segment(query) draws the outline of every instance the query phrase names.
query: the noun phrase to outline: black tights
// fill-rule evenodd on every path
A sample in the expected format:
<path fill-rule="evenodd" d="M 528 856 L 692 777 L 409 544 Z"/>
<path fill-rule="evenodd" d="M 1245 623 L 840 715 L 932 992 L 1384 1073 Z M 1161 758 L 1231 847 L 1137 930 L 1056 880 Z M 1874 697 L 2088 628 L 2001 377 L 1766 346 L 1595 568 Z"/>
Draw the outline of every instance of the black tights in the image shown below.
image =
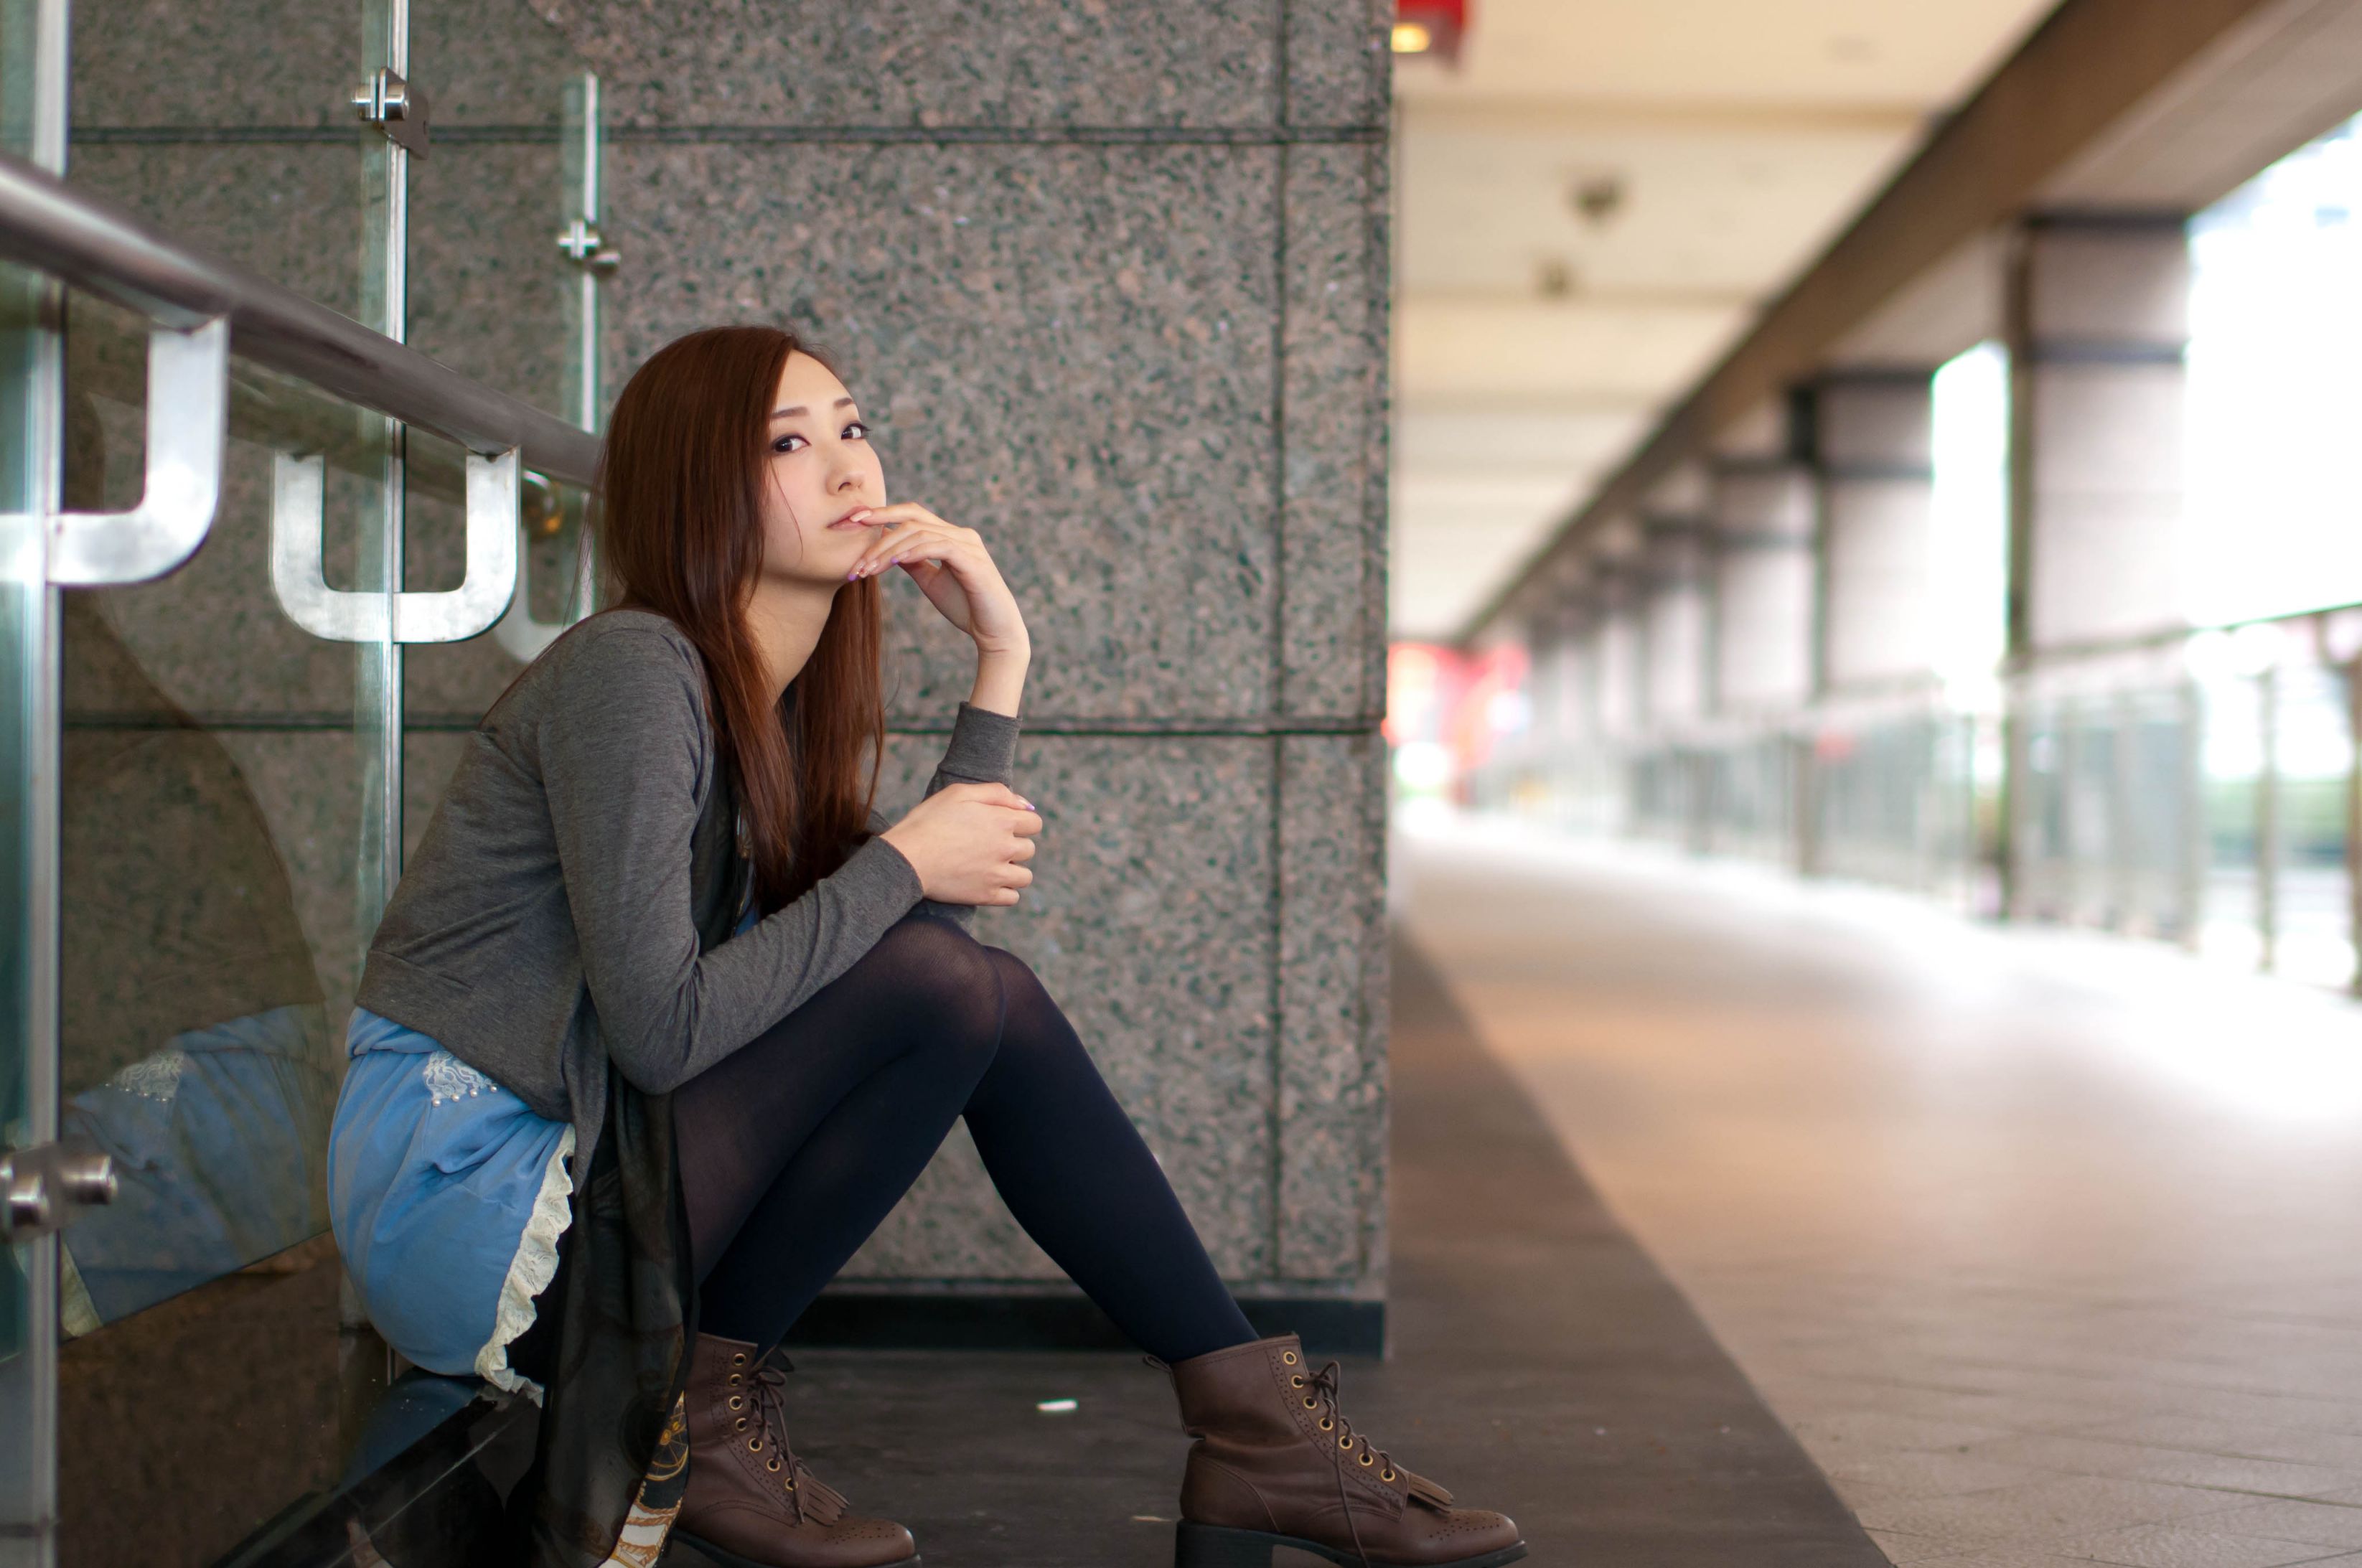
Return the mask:
<path fill-rule="evenodd" d="M 1024 962 L 943 919 L 917 911 L 898 922 L 855 965 L 756 1039 L 675 1092 L 677 1143 L 700 1289 L 700 1330 L 767 1347 L 776 1342 L 895 1205 L 961 1116 L 1001 1198 L 1029 1234 L 1139 1346 L 1172 1362 L 1254 1339 L 1156 1163 L 1056 1004 Z"/>

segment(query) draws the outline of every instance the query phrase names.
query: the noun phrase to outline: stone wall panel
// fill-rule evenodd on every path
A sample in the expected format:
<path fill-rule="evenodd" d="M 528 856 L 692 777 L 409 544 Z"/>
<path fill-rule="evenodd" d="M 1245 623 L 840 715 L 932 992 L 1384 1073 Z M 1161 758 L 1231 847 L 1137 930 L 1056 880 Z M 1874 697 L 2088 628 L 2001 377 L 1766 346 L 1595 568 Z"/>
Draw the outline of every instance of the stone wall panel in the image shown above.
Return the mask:
<path fill-rule="evenodd" d="M 1139 719 L 1251 716 L 1267 711 L 1275 607 L 1272 410 L 1275 149 L 1194 147 L 750 147 L 732 144 L 619 148 L 611 165 L 617 240 L 632 261 L 616 296 L 611 361 L 615 383 L 663 343 L 694 327 L 735 320 L 785 321 L 833 352 L 876 434 L 890 492 L 984 533 L 1029 618 L 1035 655 L 1026 696 L 1028 716 Z M 889 687 L 897 720 L 942 718 L 968 687 L 973 649 L 893 572 Z"/>

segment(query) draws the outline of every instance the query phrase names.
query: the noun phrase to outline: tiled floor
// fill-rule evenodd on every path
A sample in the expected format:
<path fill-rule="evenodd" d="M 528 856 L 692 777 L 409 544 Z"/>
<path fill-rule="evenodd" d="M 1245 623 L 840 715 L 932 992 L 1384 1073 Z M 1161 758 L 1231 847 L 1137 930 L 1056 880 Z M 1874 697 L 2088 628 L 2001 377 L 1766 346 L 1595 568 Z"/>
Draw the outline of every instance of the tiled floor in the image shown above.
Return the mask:
<path fill-rule="evenodd" d="M 1615 1209 L 1668 1270 L 1894 1562 L 1959 1568 L 2049 1568 L 2096 1562 L 2147 1568 L 2257 1568 L 2362 1559 L 2362 1005 L 2206 967 L 2167 949 L 2094 936 L 1985 929 L 1904 896 L 1803 886 L 1773 874 L 1462 821 L 1398 833 L 1393 867 L 1397 914 Z"/>

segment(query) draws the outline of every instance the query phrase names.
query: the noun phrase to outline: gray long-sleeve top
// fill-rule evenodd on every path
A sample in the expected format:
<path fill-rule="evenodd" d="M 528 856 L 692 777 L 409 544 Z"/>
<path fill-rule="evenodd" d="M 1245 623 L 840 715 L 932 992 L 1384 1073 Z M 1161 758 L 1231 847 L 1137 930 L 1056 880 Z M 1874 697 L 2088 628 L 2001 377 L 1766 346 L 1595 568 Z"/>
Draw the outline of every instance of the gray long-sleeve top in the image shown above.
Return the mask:
<path fill-rule="evenodd" d="M 651 612 L 602 612 L 560 636 L 484 716 L 386 911 L 365 963 L 357 1004 L 422 1032 L 518 1095 L 535 1113 L 576 1126 L 573 1179 L 581 1190 L 604 1119 L 610 1066 L 645 1092 L 666 1093 L 727 1056 L 851 966 L 902 916 L 922 902 L 965 923 L 973 908 L 925 900 L 918 873 L 893 845 L 874 835 L 805 894 L 732 937 L 747 869 L 736 848 L 735 810 L 706 715 L 701 656 L 673 623 Z M 954 781 L 1009 781 L 1019 723 L 964 702 L 928 794 Z M 889 823 L 873 810 L 872 835 Z"/>

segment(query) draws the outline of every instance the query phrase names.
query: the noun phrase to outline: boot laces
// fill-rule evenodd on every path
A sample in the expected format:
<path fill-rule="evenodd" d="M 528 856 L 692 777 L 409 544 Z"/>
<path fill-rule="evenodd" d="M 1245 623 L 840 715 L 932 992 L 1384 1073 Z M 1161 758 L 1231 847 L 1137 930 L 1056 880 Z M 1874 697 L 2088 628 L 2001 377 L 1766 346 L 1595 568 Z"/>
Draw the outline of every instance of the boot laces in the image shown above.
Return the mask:
<path fill-rule="evenodd" d="M 800 1523 L 804 1518 L 804 1485 L 811 1479 L 801 1459 L 793 1451 L 787 1435 L 785 1399 L 786 1375 L 777 1362 L 766 1359 L 755 1365 L 745 1384 L 756 1433 L 749 1444 L 750 1452 L 761 1442 L 769 1442 L 777 1451 L 765 1461 L 766 1469 L 780 1474 L 789 1506 Z"/>
<path fill-rule="evenodd" d="M 1345 1485 L 1346 1467 L 1357 1442 L 1365 1454 L 1373 1456 L 1367 1466 L 1390 1481 L 1397 1473 L 1387 1452 L 1377 1448 L 1365 1435 L 1356 1434 L 1338 1406 L 1341 1375 L 1341 1363 L 1332 1359 L 1303 1384 L 1309 1398 L 1316 1403 L 1319 1430 L 1325 1439 L 1333 1435 L 1335 1445 L 1329 1455 L 1335 1471 L 1339 1502 L 1363 1568 L 1371 1568 L 1365 1547 L 1361 1541 Z"/>

